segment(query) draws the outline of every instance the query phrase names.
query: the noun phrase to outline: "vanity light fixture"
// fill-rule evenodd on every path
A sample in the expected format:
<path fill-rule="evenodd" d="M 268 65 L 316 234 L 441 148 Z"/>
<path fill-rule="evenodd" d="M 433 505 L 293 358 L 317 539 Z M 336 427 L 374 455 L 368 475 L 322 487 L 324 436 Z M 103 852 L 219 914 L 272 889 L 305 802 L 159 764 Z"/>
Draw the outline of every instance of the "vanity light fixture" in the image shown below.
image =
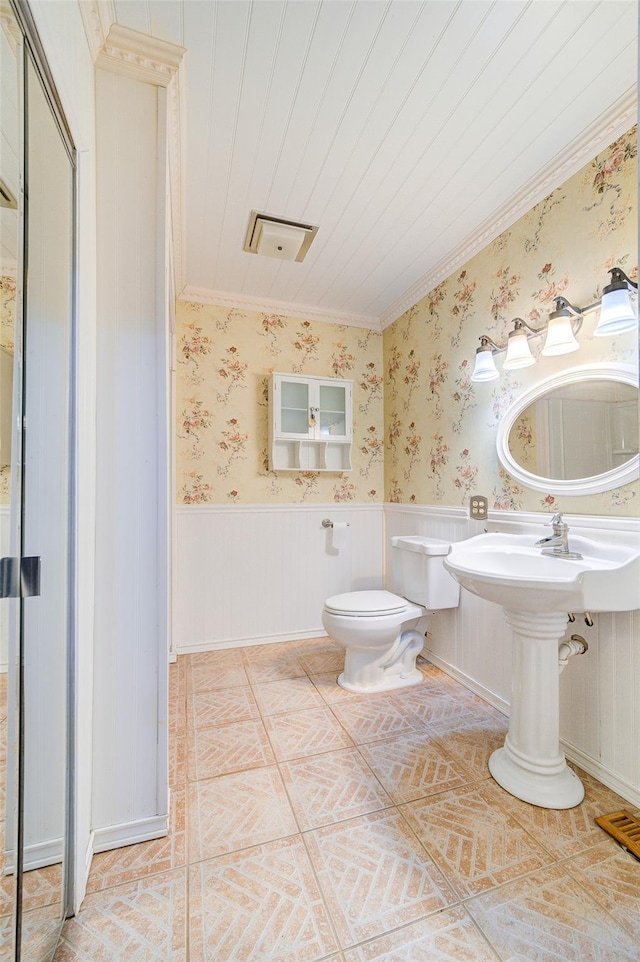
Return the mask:
<path fill-rule="evenodd" d="M 506 355 L 503 368 L 507 370 L 517 369 L 527 367 L 535 364 L 535 359 L 532 354 L 529 346 L 527 332 L 527 326 L 521 318 L 514 318 L 514 329 L 509 333 L 506 351 Z"/>
<path fill-rule="evenodd" d="M 500 377 L 493 358 L 495 354 L 506 352 L 503 370 L 513 370 L 530 366 L 536 362 L 528 345 L 531 338 L 546 334 L 545 342 L 541 351 L 542 356 L 556 356 L 577 351 L 580 346 L 576 336 L 581 327 L 584 315 L 600 307 L 600 319 L 594 332 L 596 336 L 612 335 L 631 330 L 637 326 L 637 312 L 631 304 L 630 292 L 638 290 L 638 285 L 629 279 L 620 268 L 612 268 L 611 272 L 611 283 L 604 288 L 601 299 L 583 308 L 577 307 L 561 296 L 555 298 L 554 308 L 544 326 L 535 327 L 518 317 L 513 319 L 514 326 L 505 345 L 499 346 L 486 334 L 480 335 L 480 346 L 476 351 L 476 361 L 471 380 L 477 382 L 493 380 Z"/>
<path fill-rule="evenodd" d="M 573 352 L 578 350 L 580 346 L 575 336 L 582 323 L 582 311 L 573 307 L 567 300 L 559 296 L 555 303 L 555 309 L 549 316 L 546 339 L 541 352 L 543 356 L 555 356 Z"/>
<path fill-rule="evenodd" d="M 637 312 L 633 308 L 630 297 L 630 290 L 638 291 L 638 284 L 630 280 L 620 268 L 611 269 L 611 282 L 603 289 L 599 322 L 594 332 L 594 336 L 604 336 L 616 334 L 634 329 L 637 324 Z"/>
<path fill-rule="evenodd" d="M 505 349 L 499 348 L 491 339 L 484 335 L 480 337 L 481 345 L 476 351 L 476 358 L 474 371 L 471 380 L 478 382 L 495 380 L 500 376 L 495 364 L 493 356 L 494 352 L 498 352 Z"/>
<path fill-rule="evenodd" d="M 485 334 L 480 337 L 481 345 L 476 352 L 476 363 L 471 381 L 483 381 L 495 379 L 500 376 L 494 361 L 494 354 L 506 351 L 503 370 L 514 370 L 531 366 L 536 363 L 529 346 L 529 339 L 546 333 L 547 336 L 542 351 L 545 356 L 557 355 L 577 350 L 580 346 L 575 336 L 582 323 L 581 310 L 572 306 L 565 298 L 559 297 L 555 301 L 555 310 L 550 314 L 548 322 L 543 327 L 534 327 L 520 317 L 513 319 L 514 329 L 509 333 L 506 346 L 499 346 Z"/>

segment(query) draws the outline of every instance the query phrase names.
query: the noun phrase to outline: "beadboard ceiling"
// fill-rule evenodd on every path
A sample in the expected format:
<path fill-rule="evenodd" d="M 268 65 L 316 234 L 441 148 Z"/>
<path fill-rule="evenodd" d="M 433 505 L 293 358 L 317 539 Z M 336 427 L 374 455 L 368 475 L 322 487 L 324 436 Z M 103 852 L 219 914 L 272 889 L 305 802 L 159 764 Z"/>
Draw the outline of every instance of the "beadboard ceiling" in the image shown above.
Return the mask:
<path fill-rule="evenodd" d="M 179 210 L 178 293 L 200 299 L 378 327 L 385 326 L 636 121 L 637 7 L 635 0 L 532 0 L 460 0 L 324 0 L 223 0 L 104 0 L 110 21 L 186 48 L 180 75 L 182 106 L 182 194 Z M 318 225 L 319 231 L 304 262 L 286 262 L 243 252 L 244 238 L 251 210 Z"/>

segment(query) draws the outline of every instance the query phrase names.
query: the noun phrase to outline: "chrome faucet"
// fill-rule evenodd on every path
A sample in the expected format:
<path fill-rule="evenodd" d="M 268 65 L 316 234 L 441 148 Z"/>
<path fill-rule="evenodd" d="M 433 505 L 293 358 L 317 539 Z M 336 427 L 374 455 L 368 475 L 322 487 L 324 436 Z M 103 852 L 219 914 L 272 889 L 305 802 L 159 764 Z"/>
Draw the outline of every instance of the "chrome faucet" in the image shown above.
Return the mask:
<path fill-rule="evenodd" d="M 552 526 L 552 535 L 536 542 L 534 546 L 542 548 L 542 554 L 565 558 L 579 559 L 583 556 L 577 552 L 570 551 L 568 543 L 568 537 L 569 527 L 563 520 L 562 513 L 558 512 L 548 524 Z"/>

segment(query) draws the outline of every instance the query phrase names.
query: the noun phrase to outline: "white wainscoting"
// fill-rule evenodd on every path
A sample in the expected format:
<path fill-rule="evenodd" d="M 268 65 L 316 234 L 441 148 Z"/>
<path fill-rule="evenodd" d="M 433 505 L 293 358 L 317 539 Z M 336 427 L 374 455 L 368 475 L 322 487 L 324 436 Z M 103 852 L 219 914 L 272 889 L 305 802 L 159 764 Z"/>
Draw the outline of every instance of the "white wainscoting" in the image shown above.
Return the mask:
<path fill-rule="evenodd" d="M 383 506 L 379 504 L 331 504 L 319 505 L 286 505 L 225 506 L 193 505 L 176 507 L 174 571 L 174 625 L 175 647 L 177 654 L 324 635 L 320 616 L 325 598 L 342 591 L 383 587 Z M 347 544 L 337 552 L 333 547 L 331 531 L 322 527 L 322 519 L 349 523 Z"/>
<path fill-rule="evenodd" d="M 586 626 L 583 614 L 576 613 L 576 623 L 568 625 L 567 637 L 578 632 L 589 643 L 587 654 L 572 658 L 561 676 L 561 737 L 566 756 L 639 807 L 640 801 L 640 611 L 595 614 L 593 627 Z M 511 650 L 510 633 L 504 624 L 501 608 L 462 590 L 460 608 L 433 614 L 425 649 L 431 660 L 508 714 L 510 695 Z M 515 512 L 490 512 L 488 522 L 469 521 L 465 510 L 385 504 L 385 544 L 392 535 L 413 533 L 460 541 L 485 529 L 530 532 L 533 540 L 547 533 L 541 527 L 550 520 L 547 515 Z M 569 525 L 588 538 L 636 543 L 640 532 L 639 520 L 564 515 Z M 388 565 L 387 587 L 394 589 L 392 574 Z"/>
<path fill-rule="evenodd" d="M 176 510 L 176 548 L 174 582 L 176 652 L 184 653 L 323 635 L 320 612 L 327 596 L 342 591 L 394 585 L 388 556 L 385 581 L 385 548 L 394 534 L 422 534 L 456 542 L 489 529 L 531 532 L 532 540 L 543 535 L 548 515 L 513 512 L 490 512 L 488 522 L 470 521 L 465 509 L 400 505 L 333 505 L 179 506 Z M 579 613 L 566 634 L 580 633 L 590 645 L 586 655 L 572 658 L 561 676 L 561 736 L 566 756 L 640 807 L 640 614 L 636 612 L 594 615 L 594 627 L 588 627 Z M 512 642 L 500 608 L 462 590 L 460 608 L 431 614 L 425 650 L 431 660 L 504 712 L 509 713 Z M 564 515 L 571 528 L 596 539 L 638 540 L 639 520 Z M 350 523 L 349 545 L 336 554 L 330 548 L 330 535 L 321 525 L 323 517 Z"/>

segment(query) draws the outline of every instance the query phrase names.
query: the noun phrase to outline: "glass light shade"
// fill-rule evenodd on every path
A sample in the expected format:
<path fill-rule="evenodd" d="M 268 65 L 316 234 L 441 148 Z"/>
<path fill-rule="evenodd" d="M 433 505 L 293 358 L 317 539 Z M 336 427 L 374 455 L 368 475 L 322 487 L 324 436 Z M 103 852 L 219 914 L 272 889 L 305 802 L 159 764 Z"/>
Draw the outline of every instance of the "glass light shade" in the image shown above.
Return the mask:
<path fill-rule="evenodd" d="M 594 332 L 594 336 L 608 336 L 631 330 L 637 327 L 637 316 L 631 304 L 630 295 L 628 288 L 619 288 L 603 294 L 602 298 L 599 322 Z"/>
<path fill-rule="evenodd" d="M 535 363 L 535 359 L 531 353 L 527 337 L 525 332 L 521 330 L 517 330 L 510 333 L 508 339 L 507 354 L 503 366 L 503 370 L 510 370 L 522 368 L 530 366 Z"/>
<path fill-rule="evenodd" d="M 495 380 L 500 376 L 495 364 L 493 357 L 493 353 L 490 347 L 482 347 L 477 349 L 476 354 L 475 367 L 472 375 L 471 380 L 475 382 L 479 382 Z"/>
<path fill-rule="evenodd" d="M 570 353 L 579 350 L 580 345 L 574 335 L 571 323 L 571 318 L 568 316 L 562 316 L 549 320 L 545 343 L 541 352 L 543 356 L 555 356 Z"/>

